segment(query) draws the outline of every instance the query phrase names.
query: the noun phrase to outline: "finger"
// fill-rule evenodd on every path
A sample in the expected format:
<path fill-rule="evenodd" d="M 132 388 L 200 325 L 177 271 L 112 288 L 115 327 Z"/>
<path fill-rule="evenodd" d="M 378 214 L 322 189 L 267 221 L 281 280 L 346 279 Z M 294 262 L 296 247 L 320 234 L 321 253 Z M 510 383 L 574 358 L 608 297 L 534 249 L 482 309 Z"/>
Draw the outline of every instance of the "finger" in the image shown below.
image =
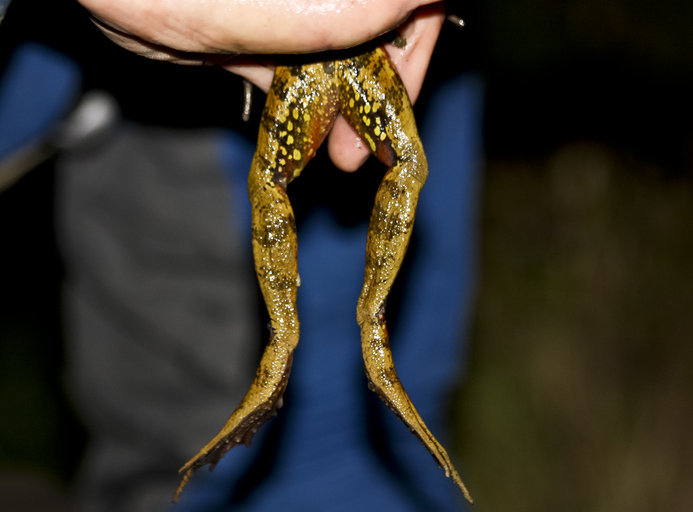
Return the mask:
<path fill-rule="evenodd" d="M 104 35 L 114 43 L 131 52 L 150 59 L 164 61 L 182 65 L 198 65 L 213 64 L 212 59 L 217 58 L 227 59 L 234 55 L 215 55 L 204 53 L 182 51 L 147 40 L 130 33 L 127 31 L 109 24 L 95 16 L 91 16 L 91 20 Z"/>
<path fill-rule="evenodd" d="M 246 79 L 266 93 L 269 89 L 274 75 L 274 66 L 267 62 L 262 62 L 248 57 L 242 58 L 240 57 L 232 60 L 222 66 L 226 70 L 238 75 Z"/>
<path fill-rule="evenodd" d="M 335 166 L 344 171 L 349 172 L 354 172 L 360 168 L 370 155 L 370 151 L 363 141 L 341 115 L 336 120 L 328 139 L 328 152 L 331 159 Z"/>
<path fill-rule="evenodd" d="M 406 42 L 404 47 L 400 48 L 392 44 L 387 44 L 385 48 L 398 71 L 406 88 L 412 103 L 416 101 L 420 92 L 432 54 L 445 18 L 444 6 L 441 2 L 420 8 L 419 8 L 409 22 L 405 23 L 401 28 L 399 32 Z"/>

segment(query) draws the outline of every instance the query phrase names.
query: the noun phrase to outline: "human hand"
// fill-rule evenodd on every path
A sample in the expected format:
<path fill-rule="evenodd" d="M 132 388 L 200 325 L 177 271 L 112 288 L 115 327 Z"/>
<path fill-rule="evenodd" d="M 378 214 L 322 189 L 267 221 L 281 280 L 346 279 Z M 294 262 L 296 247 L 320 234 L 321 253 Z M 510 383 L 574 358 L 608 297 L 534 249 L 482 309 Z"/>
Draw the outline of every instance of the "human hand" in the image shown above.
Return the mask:
<path fill-rule="evenodd" d="M 388 44 L 386 48 L 399 72 L 412 100 L 418 96 L 428 64 L 444 18 L 442 3 L 431 0 L 361 0 L 357 2 L 346 0 L 276 0 L 268 2 L 250 2 L 246 0 L 78 0 L 94 15 L 96 23 L 109 38 L 126 49 L 150 58 L 184 64 L 215 64 L 246 78 L 265 91 L 269 88 L 273 73 L 272 62 L 254 60 L 251 56 L 293 53 L 307 53 L 351 47 L 372 39 L 396 27 L 408 44 L 401 49 Z M 369 150 L 342 117 L 338 118 L 329 136 L 328 147 L 330 156 L 337 167 L 347 171 L 357 170 L 369 155 Z"/>

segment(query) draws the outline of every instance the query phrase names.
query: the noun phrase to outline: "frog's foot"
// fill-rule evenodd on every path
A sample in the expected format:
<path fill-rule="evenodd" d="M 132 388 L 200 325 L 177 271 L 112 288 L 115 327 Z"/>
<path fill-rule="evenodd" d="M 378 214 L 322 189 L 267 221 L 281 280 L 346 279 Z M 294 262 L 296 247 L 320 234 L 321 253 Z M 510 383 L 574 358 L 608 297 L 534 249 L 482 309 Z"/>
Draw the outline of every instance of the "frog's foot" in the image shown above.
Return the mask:
<path fill-rule="evenodd" d="M 393 361 L 383 314 L 381 313 L 374 318 L 364 320 L 361 324 L 362 348 L 365 368 L 369 383 L 369 388 L 377 393 L 380 398 L 407 426 L 413 434 L 417 436 L 422 443 L 445 472 L 446 476 L 451 478 L 459 487 L 467 500 L 472 503 L 472 498 L 446 451 L 426 426 L 403 387 L 396 372 Z"/>
<path fill-rule="evenodd" d="M 255 379 L 248 393 L 230 417 L 219 433 L 179 470 L 181 480 L 173 498 L 174 503 L 178 500 L 183 489 L 198 468 L 210 463 L 210 472 L 227 451 L 240 444 L 249 445 L 255 433 L 261 425 L 276 413 L 283 403 L 283 396 L 288 380 L 292 363 L 292 351 L 271 341 L 264 354 Z"/>

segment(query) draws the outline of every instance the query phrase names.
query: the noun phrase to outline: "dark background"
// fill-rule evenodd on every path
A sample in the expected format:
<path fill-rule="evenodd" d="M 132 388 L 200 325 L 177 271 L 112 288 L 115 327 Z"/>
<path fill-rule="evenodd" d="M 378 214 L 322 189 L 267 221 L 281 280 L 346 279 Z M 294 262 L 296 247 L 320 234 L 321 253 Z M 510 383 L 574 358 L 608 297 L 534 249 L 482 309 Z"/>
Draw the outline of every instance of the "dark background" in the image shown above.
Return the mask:
<path fill-rule="evenodd" d="M 693 38 L 687 22 L 693 18 L 693 4 L 682 1 L 648 2 L 640 0 L 512 1 L 482 1 L 482 67 L 487 79 L 486 147 L 487 161 L 482 218 L 482 273 L 479 300 L 472 336 L 472 360 L 454 412 L 466 477 L 482 511 L 681 511 L 693 509 L 692 393 L 693 389 L 693 108 L 690 91 L 693 84 Z"/>
<path fill-rule="evenodd" d="M 693 421 L 693 314 L 693 38 L 690 34 L 693 5 L 688 1 L 601 0 L 488 0 L 471 6 L 461 1 L 456 9 L 468 23 L 463 36 L 446 38 L 437 50 L 438 59 L 483 73 L 486 84 L 486 160 L 481 221 L 479 298 L 469 335 L 470 360 L 452 411 L 457 451 L 464 476 L 482 511 L 681 511 L 693 509 L 693 441 L 690 432 Z M 85 436 L 62 389 L 59 290 L 62 269 L 52 233 L 52 168 L 50 160 L 0 196 L 0 481 L 12 482 L 17 473 L 36 475 L 59 496 L 74 475 Z M 139 80 L 145 70 L 173 83 L 192 72 L 125 56 L 98 37 L 73 1 L 16 0 L 0 30 L 0 64 L 18 38 L 39 40 L 77 57 L 93 70 L 84 86 L 144 89 L 144 96 L 174 97 L 182 91 Z M 204 104 L 212 95 L 194 88 L 183 91 L 195 99 L 184 117 L 168 111 L 171 123 L 183 117 L 190 123 L 222 123 L 241 109 L 234 101 L 223 107 Z M 124 107 L 155 119 L 167 113 L 163 101 Z M 220 88 L 237 88 L 237 82 L 213 70 L 201 70 Z M 122 58 L 132 74 L 116 74 L 102 61 Z M 17 485 L 0 483 L 1 495 Z"/>

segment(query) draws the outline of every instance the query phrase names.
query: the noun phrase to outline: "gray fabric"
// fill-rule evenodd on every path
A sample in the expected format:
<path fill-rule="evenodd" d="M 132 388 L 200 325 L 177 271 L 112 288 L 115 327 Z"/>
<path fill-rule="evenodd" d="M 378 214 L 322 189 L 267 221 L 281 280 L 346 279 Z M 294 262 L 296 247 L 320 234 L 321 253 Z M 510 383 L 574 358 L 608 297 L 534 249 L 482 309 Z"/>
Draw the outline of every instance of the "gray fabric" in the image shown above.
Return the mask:
<path fill-rule="evenodd" d="M 233 232 L 231 195 L 217 160 L 216 133 L 209 131 L 186 132 L 140 127 L 121 122 L 103 141 L 71 152 L 60 161 L 58 177 L 58 229 L 66 261 L 67 279 L 65 298 L 67 331 L 68 385 L 92 437 L 78 486 L 83 511 L 92 512 L 153 512 L 168 503 L 177 483 L 177 469 L 215 433 L 251 384 L 257 355 L 258 329 L 254 275 L 245 236 Z"/>
<path fill-rule="evenodd" d="M 9 5 L 11 0 L 0 0 L 0 23 L 3 21 L 5 13 Z"/>

